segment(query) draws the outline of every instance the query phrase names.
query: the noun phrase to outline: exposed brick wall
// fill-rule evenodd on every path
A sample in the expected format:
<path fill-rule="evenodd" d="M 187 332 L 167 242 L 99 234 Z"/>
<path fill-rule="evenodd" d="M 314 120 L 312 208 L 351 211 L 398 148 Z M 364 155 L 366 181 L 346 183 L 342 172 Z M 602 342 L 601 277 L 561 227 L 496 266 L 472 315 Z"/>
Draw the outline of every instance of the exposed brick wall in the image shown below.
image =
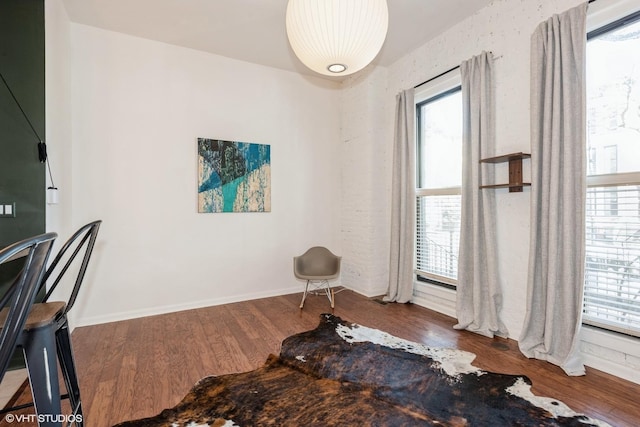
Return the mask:
<path fill-rule="evenodd" d="M 342 94 L 341 159 L 342 163 L 341 223 L 343 258 L 342 271 L 342 284 L 370 296 L 386 293 L 388 279 L 389 228 L 390 216 L 390 170 L 392 142 L 392 122 L 393 110 L 389 111 L 386 69 L 371 67 L 344 82 Z"/>

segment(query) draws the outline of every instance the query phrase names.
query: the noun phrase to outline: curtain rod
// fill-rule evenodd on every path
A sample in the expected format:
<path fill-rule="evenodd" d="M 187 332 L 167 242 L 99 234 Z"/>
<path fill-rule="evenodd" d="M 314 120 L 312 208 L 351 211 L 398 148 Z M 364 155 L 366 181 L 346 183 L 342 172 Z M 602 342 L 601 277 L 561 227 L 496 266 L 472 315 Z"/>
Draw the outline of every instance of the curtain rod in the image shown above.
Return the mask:
<path fill-rule="evenodd" d="M 437 79 L 447 74 L 460 68 L 461 64 L 456 66 L 451 68 L 441 73 L 422 82 L 413 87 L 415 88 L 414 89 L 418 88 L 418 87 Z M 502 58 L 502 55 L 498 55 L 500 56 L 494 57 L 494 61 L 495 60 Z M 489 51 L 490 52 L 493 56 L 493 51 Z M 596 0 L 592 0 L 590 1 L 594 1 Z"/>
<path fill-rule="evenodd" d="M 460 68 L 460 65 L 450 68 L 450 69 L 439 74 L 434 77 L 430 78 L 425 81 L 422 82 L 415 86 L 414 85 L 414 89 L 418 88 L 418 87 L 430 82 L 451 72 L 455 70 Z"/>

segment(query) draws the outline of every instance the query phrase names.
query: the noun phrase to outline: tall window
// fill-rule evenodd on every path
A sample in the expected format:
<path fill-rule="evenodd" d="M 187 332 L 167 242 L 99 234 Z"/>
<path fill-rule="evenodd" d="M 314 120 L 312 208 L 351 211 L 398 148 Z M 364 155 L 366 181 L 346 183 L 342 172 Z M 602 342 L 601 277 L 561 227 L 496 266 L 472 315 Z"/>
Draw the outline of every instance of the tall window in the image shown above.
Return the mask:
<path fill-rule="evenodd" d="M 584 312 L 585 323 L 633 335 L 640 336 L 640 55 L 640 12 L 590 33 L 587 45 L 587 153 L 588 157 L 587 180 L 588 187 L 586 210 L 586 258 Z"/>
<path fill-rule="evenodd" d="M 426 90 L 418 92 L 416 97 L 417 127 L 417 214 L 416 241 L 416 266 L 418 278 L 441 284 L 456 286 L 457 282 L 457 269 L 460 233 L 462 162 L 462 101 L 458 75 Z"/>

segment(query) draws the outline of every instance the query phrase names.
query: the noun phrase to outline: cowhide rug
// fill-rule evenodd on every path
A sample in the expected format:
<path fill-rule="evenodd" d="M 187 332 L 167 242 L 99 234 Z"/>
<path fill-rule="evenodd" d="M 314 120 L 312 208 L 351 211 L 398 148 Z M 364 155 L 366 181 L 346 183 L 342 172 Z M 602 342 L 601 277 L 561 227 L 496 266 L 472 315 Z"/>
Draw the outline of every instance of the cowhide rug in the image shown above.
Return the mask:
<path fill-rule="evenodd" d="M 280 356 L 270 355 L 263 367 L 250 372 L 211 377 L 201 379 L 178 405 L 150 418 L 122 423 L 118 427 L 286 426 L 550 426 L 609 426 L 605 422 L 577 414 L 564 404 L 554 399 L 532 395 L 531 382 L 527 377 L 485 372 L 471 365 L 475 355 L 464 351 L 429 347 L 397 338 L 384 332 L 347 322 L 330 314 L 324 314 L 318 327 L 314 330 L 291 336 L 283 341 Z"/>

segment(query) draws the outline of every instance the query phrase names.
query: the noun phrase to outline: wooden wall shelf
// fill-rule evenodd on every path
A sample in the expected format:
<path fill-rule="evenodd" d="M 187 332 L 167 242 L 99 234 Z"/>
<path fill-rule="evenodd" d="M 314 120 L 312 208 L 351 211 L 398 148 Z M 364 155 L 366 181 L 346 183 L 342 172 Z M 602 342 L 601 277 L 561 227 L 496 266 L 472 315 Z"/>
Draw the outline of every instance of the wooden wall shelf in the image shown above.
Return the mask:
<path fill-rule="evenodd" d="M 508 188 L 510 192 L 522 192 L 524 186 L 529 186 L 532 184 L 523 182 L 522 173 L 522 160 L 530 158 L 531 154 L 520 152 L 518 152 L 489 158 L 481 159 L 480 162 L 494 164 L 508 162 L 509 164 L 509 183 L 505 184 L 496 184 L 480 186 L 480 189 L 487 189 Z"/>

